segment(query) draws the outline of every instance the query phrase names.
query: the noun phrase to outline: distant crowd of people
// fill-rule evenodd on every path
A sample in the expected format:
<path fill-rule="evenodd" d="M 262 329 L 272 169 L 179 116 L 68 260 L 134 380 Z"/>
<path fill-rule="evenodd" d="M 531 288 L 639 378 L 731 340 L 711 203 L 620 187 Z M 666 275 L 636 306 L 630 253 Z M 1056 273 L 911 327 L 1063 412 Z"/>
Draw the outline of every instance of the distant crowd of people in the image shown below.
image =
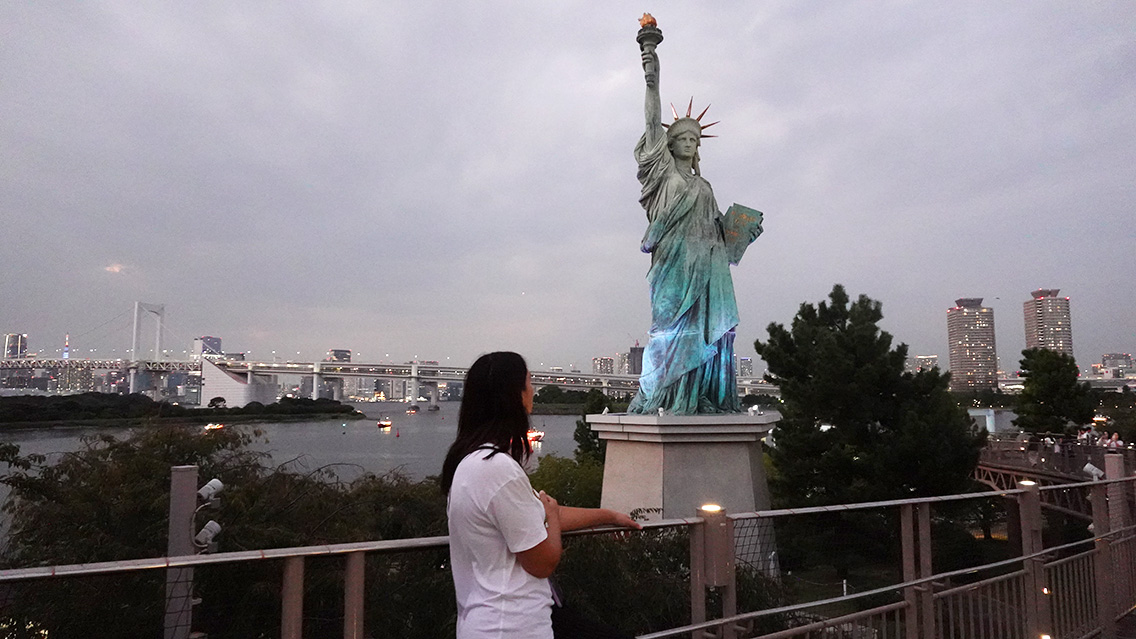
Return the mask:
<path fill-rule="evenodd" d="M 1115 432 L 1110 435 L 1107 431 L 1097 432 L 1093 427 L 1083 427 L 1078 431 L 1077 442 L 1086 445 L 1096 445 L 1112 449 L 1118 449 L 1124 447 L 1126 443 L 1119 437 L 1119 432 Z"/>

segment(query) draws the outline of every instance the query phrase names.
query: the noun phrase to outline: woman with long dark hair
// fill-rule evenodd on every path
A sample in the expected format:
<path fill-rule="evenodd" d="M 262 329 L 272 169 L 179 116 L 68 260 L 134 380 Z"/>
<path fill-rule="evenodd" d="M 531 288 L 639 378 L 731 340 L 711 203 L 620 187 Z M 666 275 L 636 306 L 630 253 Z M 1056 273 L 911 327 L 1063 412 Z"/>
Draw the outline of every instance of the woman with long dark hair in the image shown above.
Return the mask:
<path fill-rule="evenodd" d="M 534 392 L 524 358 L 513 352 L 495 352 L 480 356 L 467 373 L 459 415 L 457 438 L 447 453 L 442 472 L 442 487 L 448 496 L 447 514 L 450 539 L 450 554 L 458 608 L 457 639 L 552 639 L 552 593 L 548 579 L 561 559 L 561 531 L 607 525 L 641 528 L 625 514 L 605 509 L 561 507 L 553 497 L 533 491 L 523 467 L 532 451 L 527 436 Z"/>

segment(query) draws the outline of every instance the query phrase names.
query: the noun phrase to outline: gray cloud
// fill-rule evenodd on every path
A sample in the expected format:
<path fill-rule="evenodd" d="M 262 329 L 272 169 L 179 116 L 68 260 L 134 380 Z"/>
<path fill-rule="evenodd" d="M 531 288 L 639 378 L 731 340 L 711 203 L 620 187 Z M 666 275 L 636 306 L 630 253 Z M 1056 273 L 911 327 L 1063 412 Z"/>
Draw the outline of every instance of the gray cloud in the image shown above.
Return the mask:
<path fill-rule="evenodd" d="M 644 339 L 650 321 L 644 277 L 649 259 L 636 251 L 644 223 L 630 151 L 642 128 L 642 80 L 634 38 L 637 12 L 590 3 L 496 2 L 468 7 L 404 2 L 269 6 L 198 3 L 191 6 L 111 2 L 94 5 L 5 4 L 1 9 L 0 195 L 3 235 L 0 330 L 29 332 L 33 349 L 57 349 L 68 331 L 77 349 L 127 348 L 129 318 L 112 321 L 137 300 L 166 304 L 175 345 L 201 334 L 222 335 L 227 349 L 318 355 L 330 347 L 350 347 L 370 358 L 435 358 L 463 362 L 488 349 L 513 348 L 546 365 L 578 363 Z M 829 5 L 661 2 L 653 9 L 667 38 L 661 46 L 663 100 L 710 106 L 719 138 L 704 142 L 703 169 L 723 207 L 735 201 L 766 211 L 766 232 L 734 272 L 742 319 L 738 344 L 745 355 L 770 321 L 789 322 L 799 302 L 823 299 L 835 281 L 883 301 L 887 328 L 918 353 L 946 354 L 944 310 L 959 296 L 982 296 L 995 307 L 1000 354 L 1009 368 L 1023 346 L 1021 304 L 1036 287 L 1058 287 L 1073 298 L 1075 348 L 1083 366 L 1107 352 L 1136 350 L 1130 263 L 1136 243 L 1132 222 L 1136 48 L 1130 7 L 1121 2 L 1086 5 L 849 3 Z"/>

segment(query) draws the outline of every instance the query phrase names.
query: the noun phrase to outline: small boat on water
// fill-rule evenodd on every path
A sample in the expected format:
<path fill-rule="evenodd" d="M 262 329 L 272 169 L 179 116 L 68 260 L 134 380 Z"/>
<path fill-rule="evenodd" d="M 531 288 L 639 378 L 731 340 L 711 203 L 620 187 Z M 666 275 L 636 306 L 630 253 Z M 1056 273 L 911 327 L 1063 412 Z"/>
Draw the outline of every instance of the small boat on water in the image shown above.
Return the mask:
<path fill-rule="evenodd" d="M 204 426 L 204 430 L 209 431 L 214 430 L 218 430 L 224 428 L 224 424 L 218 423 L 209 423 Z"/>
<path fill-rule="evenodd" d="M 534 443 L 541 442 L 546 432 L 540 430 L 536 430 L 531 428 L 527 432 L 527 438 L 530 443 Z"/>
<path fill-rule="evenodd" d="M 440 410 L 440 406 L 436 404 L 432 404 L 428 405 L 427 410 L 431 412 L 438 411 Z"/>
<path fill-rule="evenodd" d="M 392 420 L 384 415 L 380 417 L 377 423 L 377 427 L 381 430 L 388 431 L 390 430 L 393 424 Z"/>
<path fill-rule="evenodd" d="M 411 405 L 406 411 L 407 416 L 408 415 L 412 415 L 417 414 L 419 410 L 419 406 L 415 404 L 416 405 Z"/>

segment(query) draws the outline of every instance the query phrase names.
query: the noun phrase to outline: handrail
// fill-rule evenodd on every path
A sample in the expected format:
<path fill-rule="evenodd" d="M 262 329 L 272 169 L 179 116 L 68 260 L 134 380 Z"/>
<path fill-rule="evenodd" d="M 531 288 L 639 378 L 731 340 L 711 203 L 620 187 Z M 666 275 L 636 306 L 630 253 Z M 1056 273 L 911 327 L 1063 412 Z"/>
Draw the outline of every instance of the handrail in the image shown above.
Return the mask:
<path fill-rule="evenodd" d="M 80 576 L 165 568 L 177 568 L 248 561 L 275 560 L 298 557 L 341 555 L 359 552 L 386 553 L 413 551 L 449 547 L 449 536 L 426 537 L 267 549 L 169 557 L 161 557 L 76 564 L 8 569 L 0 571 L 0 583 L 13 581 L 68 576 Z M 643 529 L 658 529 L 684 526 L 703 522 L 701 518 L 673 519 L 642 523 Z M 628 528 L 604 526 L 566 532 L 563 536 L 581 536 L 630 531 Z"/>
<path fill-rule="evenodd" d="M 275 560 L 297 557 L 339 555 L 359 552 L 386 553 L 412 551 L 445 547 L 450 543 L 448 536 L 428 537 L 267 549 L 171 557 L 161 557 L 51 566 L 43 566 L 0 570 L 0 583 L 22 580 L 69 576 L 89 575 L 163 568 L 174 568 L 262 560 Z M 1023 489 L 1000 490 L 973 493 L 800 508 L 776 509 L 729 514 L 730 519 L 741 520 L 783 516 L 838 512 L 1013 495 L 1024 493 Z M 1136 481 L 1136 476 L 1124 478 L 1043 486 L 1039 486 L 1039 492 Z M 651 521 L 641 523 L 644 530 L 682 527 L 704 522 L 700 517 Z M 564 536 L 582 536 L 626 531 L 630 529 L 613 527 L 598 527 L 568 532 Z M 1132 530 L 1136 527 L 1128 527 L 1111 533 Z M 1063 547 L 1047 549 L 1052 552 Z"/>
<path fill-rule="evenodd" d="M 1008 489 L 1008 490 L 962 493 L 954 495 L 937 496 L 845 504 L 818 506 L 798 508 L 789 508 L 733 513 L 727 516 L 733 519 L 742 519 L 836 512 L 919 504 L 964 500 L 976 498 L 1013 495 L 1023 493 L 1025 489 Z"/>
<path fill-rule="evenodd" d="M 842 596 L 738 614 L 713 620 L 641 635 L 636 639 L 661 639 L 724 625 L 772 615 L 790 613 L 831 604 L 846 602 L 875 595 L 899 591 L 911 587 L 916 587 L 950 578 L 989 570 L 1051 555 L 1056 552 L 1117 535 L 1123 532 L 1136 529 L 1135 525 L 1116 530 L 1100 536 L 1049 548 L 1033 553 L 991 563 L 937 574 L 926 577 Z M 891 604 L 904 607 L 903 603 Z"/>

